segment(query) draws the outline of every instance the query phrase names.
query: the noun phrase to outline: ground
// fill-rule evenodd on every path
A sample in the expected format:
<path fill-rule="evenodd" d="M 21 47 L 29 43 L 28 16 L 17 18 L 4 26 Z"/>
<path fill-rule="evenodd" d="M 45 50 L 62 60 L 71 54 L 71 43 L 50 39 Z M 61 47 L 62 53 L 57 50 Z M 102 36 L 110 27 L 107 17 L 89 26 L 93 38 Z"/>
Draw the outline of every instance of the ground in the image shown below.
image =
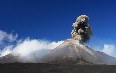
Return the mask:
<path fill-rule="evenodd" d="M 6 63 L 8 64 L 0 64 L 0 73 L 116 73 L 116 66 L 114 65 L 108 65 L 110 66 L 106 65 L 68 65 L 64 64 L 66 65 L 56 64 L 52 64 L 38 63 L 8 63 L 10 64 Z"/>

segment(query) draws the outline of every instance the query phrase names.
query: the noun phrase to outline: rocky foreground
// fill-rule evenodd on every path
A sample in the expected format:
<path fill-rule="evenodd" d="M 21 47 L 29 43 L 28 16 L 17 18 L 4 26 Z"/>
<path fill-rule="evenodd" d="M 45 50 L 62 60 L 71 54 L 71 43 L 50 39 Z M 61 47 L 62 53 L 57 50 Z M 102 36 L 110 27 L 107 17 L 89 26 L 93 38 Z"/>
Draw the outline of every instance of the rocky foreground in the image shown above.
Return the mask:
<path fill-rule="evenodd" d="M 39 63 L 8 63 L 4 64 L 0 64 L 0 73 L 116 73 L 116 66 L 114 65 L 74 65 L 66 64 L 68 65 L 64 64 L 53 64 Z"/>

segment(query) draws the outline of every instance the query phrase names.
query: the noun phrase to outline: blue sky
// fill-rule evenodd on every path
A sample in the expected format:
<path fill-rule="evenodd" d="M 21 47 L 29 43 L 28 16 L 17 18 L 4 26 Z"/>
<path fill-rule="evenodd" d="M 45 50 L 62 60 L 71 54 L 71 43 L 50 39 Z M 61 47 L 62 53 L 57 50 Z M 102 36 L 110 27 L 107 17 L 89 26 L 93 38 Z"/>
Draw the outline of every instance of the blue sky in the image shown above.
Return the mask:
<path fill-rule="evenodd" d="M 15 35 L 15 34 L 19 34 L 18 35 L 17 39 L 21 39 L 29 37 L 29 38 L 36 39 L 44 39 L 52 41 L 67 40 L 65 39 L 71 38 L 70 32 L 71 32 L 73 28 L 72 25 L 75 21 L 77 17 L 84 14 L 89 16 L 89 22 L 92 28 L 93 32 L 93 36 L 91 40 L 88 44 L 92 46 L 92 47 L 96 45 L 103 46 L 103 44 L 116 44 L 115 38 L 116 36 L 115 32 L 116 30 L 116 1 L 114 0 L 1 0 L 0 3 L 0 30 L 1 30 L 10 34 L 11 33 Z"/>
<path fill-rule="evenodd" d="M 116 31 L 115 26 L 116 28 L 115 22 L 116 24 L 116 18 L 115 20 L 116 14 L 116 1 L 114 0 L 48 0 L 50 1 L 46 0 L 1 0 L 0 3 L 0 29 L 9 33 L 12 32 L 18 33 L 19 34 L 19 38 L 26 38 L 24 37 L 36 38 L 52 40 L 61 40 L 66 39 L 71 37 L 70 34 L 70 33 L 73 28 L 72 26 L 71 26 L 73 22 L 75 22 L 76 17 L 82 14 L 84 14 L 88 15 L 90 19 L 89 22 L 91 24 L 93 31 L 93 33 L 96 38 L 105 39 L 109 39 L 113 41 L 115 40 L 116 34 L 112 32 L 114 32 Z"/>

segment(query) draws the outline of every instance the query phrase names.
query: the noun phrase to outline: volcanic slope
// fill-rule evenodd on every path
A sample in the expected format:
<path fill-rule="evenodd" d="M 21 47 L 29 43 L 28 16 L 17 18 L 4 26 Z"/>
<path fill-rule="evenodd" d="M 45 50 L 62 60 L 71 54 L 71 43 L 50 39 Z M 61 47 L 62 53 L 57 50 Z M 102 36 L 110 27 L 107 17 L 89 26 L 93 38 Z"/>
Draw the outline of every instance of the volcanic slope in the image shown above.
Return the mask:
<path fill-rule="evenodd" d="M 116 60 L 115 58 L 108 55 L 102 52 L 96 51 L 83 44 L 79 44 L 78 41 L 78 40 L 69 39 L 65 41 L 60 45 L 54 49 L 52 51 L 50 54 L 44 57 L 43 58 L 43 62 L 48 63 L 66 63 L 71 64 L 69 63 L 73 64 L 71 63 L 78 64 L 101 64 L 112 65 L 116 65 Z"/>

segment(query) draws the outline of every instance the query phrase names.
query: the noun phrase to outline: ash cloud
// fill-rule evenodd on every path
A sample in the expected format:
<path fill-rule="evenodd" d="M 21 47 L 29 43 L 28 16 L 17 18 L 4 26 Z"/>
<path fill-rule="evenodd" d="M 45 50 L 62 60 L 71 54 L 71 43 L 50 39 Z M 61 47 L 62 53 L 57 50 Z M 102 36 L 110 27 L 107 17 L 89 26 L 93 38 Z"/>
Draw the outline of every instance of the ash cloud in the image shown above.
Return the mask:
<path fill-rule="evenodd" d="M 76 22 L 74 22 L 72 26 L 74 27 L 74 28 L 71 33 L 73 39 L 78 40 L 79 40 L 79 43 L 83 43 L 88 41 L 91 37 L 92 35 L 92 31 L 90 25 L 89 26 L 88 21 L 89 17 L 85 15 L 80 15 L 82 16 L 77 17 Z"/>

